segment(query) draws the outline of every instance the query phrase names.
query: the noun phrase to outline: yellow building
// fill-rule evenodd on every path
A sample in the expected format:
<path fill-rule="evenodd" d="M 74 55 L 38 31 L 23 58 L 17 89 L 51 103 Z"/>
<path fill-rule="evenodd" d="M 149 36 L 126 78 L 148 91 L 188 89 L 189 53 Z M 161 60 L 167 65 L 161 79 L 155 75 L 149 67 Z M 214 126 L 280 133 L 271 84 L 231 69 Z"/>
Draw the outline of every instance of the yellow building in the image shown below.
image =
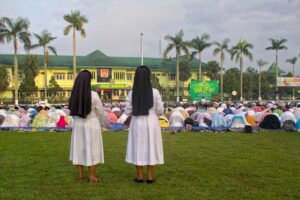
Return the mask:
<path fill-rule="evenodd" d="M 102 99 L 115 101 L 122 100 L 125 98 L 129 90 L 131 90 L 133 83 L 135 68 L 140 65 L 140 58 L 136 57 L 110 57 L 97 50 L 85 56 L 77 56 L 77 67 L 78 71 L 86 69 L 92 73 L 92 87 L 97 90 Z M 144 58 L 144 65 L 148 66 L 156 77 L 158 77 L 160 84 L 163 88 L 161 92 L 164 98 L 175 99 L 176 92 L 175 69 L 176 63 L 174 58 L 168 61 L 158 58 Z M 73 84 L 73 77 L 72 70 L 73 56 L 49 56 L 47 75 L 48 82 L 52 76 L 63 89 L 62 95 L 67 99 L 70 95 Z M 44 71 L 43 67 L 44 59 L 42 55 L 38 55 L 40 67 L 37 77 L 34 79 L 38 88 L 38 93 L 34 95 L 37 100 L 43 100 L 44 92 Z M 190 79 L 198 80 L 198 60 L 194 59 L 191 63 L 191 78 L 183 84 L 181 82 L 180 87 L 184 87 L 184 96 L 188 96 L 189 94 L 188 90 Z M 9 54 L 0 54 L 0 63 L 6 66 L 12 80 L 13 64 L 13 55 Z M 7 91 L 4 94 L 4 98 L 9 99 L 13 99 L 14 95 L 14 84 L 11 80 Z M 18 55 L 19 65 L 21 69 L 24 58 L 27 55 Z M 22 70 L 20 71 L 20 80 L 22 77 Z M 201 65 L 205 68 L 207 64 L 204 63 Z M 23 102 L 21 98 L 19 102 Z"/>

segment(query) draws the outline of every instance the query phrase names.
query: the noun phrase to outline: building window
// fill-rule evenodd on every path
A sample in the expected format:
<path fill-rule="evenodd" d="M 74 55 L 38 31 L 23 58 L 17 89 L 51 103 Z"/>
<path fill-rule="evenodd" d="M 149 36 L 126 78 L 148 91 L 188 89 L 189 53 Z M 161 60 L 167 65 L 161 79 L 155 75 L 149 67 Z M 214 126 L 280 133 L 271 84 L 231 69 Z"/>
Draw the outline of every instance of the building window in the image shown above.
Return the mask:
<path fill-rule="evenodd" d="M 55 73 L 53 74 L 55 79 L 56 80 L 64 80 L 65 78 L 65 73 Z"/>
<path fill-rule="evenodd" d="M 124 80 L 125 78 L 125 73 L 123 72 L 114 72 L 114 79 L 120 80 Z"/>
<path fill-rule="evenodd" d="M 166 76 L 166 74 L 162 74 L 162 76 Z"/>
<path fill-rule="evenodd" d="M 115 96 L 119 96 L 119 90 L 113 90 L 113 95 Z"/>
<path fill-rule="evenodd" d="M 73 80 L 73 73 L 67 73 L 67 80 Z"/>
<path fill-rule="evenodd" d="M 132 74 L 127 74 L 127 80 L 132 80 Z"/>
<path fill-rule="evenodd" d="M 71 95 L 71 91 L 67 91 L 67 97 L 70 97 Z"/>
<path fill-rule="evenodd" d="M 175 80 L 176 79 L 176 75 L 174 74 L 170 74 L 169 76 L 169 80 Z"/>
<path fill-rule="evenodd" d="M 96 72 L 95 71 L 91 71 L 92 77 L 92 79 L 96 79 Z"/>

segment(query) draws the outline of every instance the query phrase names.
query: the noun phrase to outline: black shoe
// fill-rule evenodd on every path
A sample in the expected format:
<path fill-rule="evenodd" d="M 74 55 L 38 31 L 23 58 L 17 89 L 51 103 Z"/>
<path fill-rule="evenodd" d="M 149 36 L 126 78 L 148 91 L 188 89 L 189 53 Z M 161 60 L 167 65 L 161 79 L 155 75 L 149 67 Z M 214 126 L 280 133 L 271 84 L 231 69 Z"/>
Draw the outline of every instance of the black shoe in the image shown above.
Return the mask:
<path fill-rule="evenodd" d="M 144 179 L 135 178 L 134 181 L 137 183 L 143 183 L 144 181 Z"/>
<path fill-rule="evenodd" d="M 151 184 L 154 183 L 154 180 L 147 180 L 147 182 L 146 180 L 147 184 Z"/>

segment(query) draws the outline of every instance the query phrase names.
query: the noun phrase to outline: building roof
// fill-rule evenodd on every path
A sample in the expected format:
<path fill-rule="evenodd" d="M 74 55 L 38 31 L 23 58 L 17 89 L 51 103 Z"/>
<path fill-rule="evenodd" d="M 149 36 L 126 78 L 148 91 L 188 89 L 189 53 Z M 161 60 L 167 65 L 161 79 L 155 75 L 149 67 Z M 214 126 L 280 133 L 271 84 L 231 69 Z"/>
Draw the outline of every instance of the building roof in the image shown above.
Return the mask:
<path fill-rule="evenodd" d="M 103 53 L 99 49 L 85 56 L 76 56 L 77 61 L 77 65 L 79 68 L 90 67 L 100 67 L 121 68 L 135 68 L 140 65 L 141 61 L 141 57 L 116 57 L 108 56 Z M 150 58 L 146 57 L 144 60 L 144 65 L 148 66 L 152 69 L 175 70 L 176 64 L 176 58 L 168 59 L 167 61 L 161 58 Z M 73 65 L 73 56 L 58 56 L 50 55 L 49 60 L 48 67 L 53 68 L 71 68 Z M 0 63 L 9 66 L 13 66 L 13 54 L 0 54 Z M 191 69 L 198 69 L 199 65 L 199 61 L 197 59 L 193 58 L 191 65 Z M 21 67 L 26 55 L 22 54 L 23 55 L 18 55 L 18 62 Z M 42 67 L 44 63 L 44 55 L 37 55 L 39 60 L 39 65 Z M 207 64 L 206 63 L 202 63 L 202 67 L 206 68 Z M 183 55 L 182 59 L 187 59 Z"/>
<path fill-rule="evenodd" d="M 276 64 L 274 63 L 272 63 L 268 70 L 266 72 L 271 74 L 275 74 L 276 72 Z M 281 74 L 285 74 L 286 72 L 280 69 L 280 68 L 279 66 L 278 71 L 279 76 Z"/>

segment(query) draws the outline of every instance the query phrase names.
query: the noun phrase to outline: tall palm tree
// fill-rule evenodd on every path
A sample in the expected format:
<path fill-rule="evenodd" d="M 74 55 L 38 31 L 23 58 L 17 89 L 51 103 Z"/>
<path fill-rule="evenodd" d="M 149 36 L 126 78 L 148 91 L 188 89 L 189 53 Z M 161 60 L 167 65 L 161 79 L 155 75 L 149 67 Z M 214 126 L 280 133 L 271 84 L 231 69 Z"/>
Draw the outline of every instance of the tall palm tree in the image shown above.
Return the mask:
<path fill-rule="evenodd" d="M 224 39 L 222 43 L 216 42 L 214 42 L 215 47 L 216 46 L 213 51 L 213 55 L 216 56 L 219 54 L 220 54 L 221 74 L 220 84 L 221 86 L 221 101 L 223 101 L 223 66 L 225 58 L 225 52 L 226 52 L 230 53 L 229 49 L 228 44 L 230 41 L 227 37 L 226 39 Z"/>
<path fill-rule="evenodd" d="M 4 16 L 1 20 L 3 24 L 1 28 L 0 29 L 0 34 L 7 43 L 13 42 L 14 50 L 14 77 L 15 97 L 15 103 L 17 106 L 18 102 L 18 89 L 19 85 L 18 74 L 18 60 L 17 55 L 18 53 L 19 43 L 23 43 L 25 50 L 31 44 L 30 37 L 31 35 L 29 31 L 28 32 L 30 22 L 25 18 L 18 17 L 17 19 L 13 19 L 5 17 Z"/>
<path fill-rule="evenodd" d="M 0 65 L 0 104 L 3 104 L 3 93 L 5 92 L 9 85 L 10 81 L 10 77 L 8 71 L 4 65 Z"/>
<path fill-rule="evenodd" d="M 196 51 L 192 54 L 194 54 L 198 53 L 199 55 L 199 80 L 202 80 L 202 64 L 201 55 L 203 50 L 210 47 L 212 43 L 211 43 L 207 41 L 211 38 L 210 37 L 208 34 L 204 33 L 205 34 L 202 34 L 200 38 L 198 36 L 192 40 L 189 44 L 189 48 L 190 47 Z"/>
<path fill-rule="evenodd" d="M 259 59 L 258 61 L 257 59 L 257 64 L 259 67 L 259 93 L 258 98 L 260 102 L 262 100 L 261 95 L 261 71 L 262 67 L 268 64 L 268 62 L 263 60 L 264 59 Z"/>
<path fill-rule="evenodd" d="M 43 48 L 44 58 L 44 82 L 45 100 L 47 103 L 47 82 L 48 84 L 47 77 L 47 73 L 48 55 L 48 50 L 52 52 L 54 55 L 58 55 L 57 54 L 55 47 L 49 45 L 50 42 L 56 39 L 56 37 L 52 37 L 51 33 L 48 32 L 46 29 L 42 31 L 40 35 L 34 33 L 34 35 L 38 41 L 38 43 L 34 45 L 31 46 L 31 48 L 36 48 L 41 47 Z"/>
<path fill-rule="evenodd" d="M 0 28 L 1 30 L 5 28 L 6 28 L 5 25 L 3 18 L 0 18 Z M 4 43 L 4 38 L 2 34 L 0 34 L 0 43 Z"/>
<path fill-rule="evenodd" d="M 250 53 L 250 49 L 253 49 L 253 45 L 245 40 L 241 41 L 239 41 L 235 47 L 234 45 L 230 51 L 231 53 L 231 58 L 233 61 L 234 57 L 237 64 L 239 61 L 240 67 L 240 99 L 242 102 L 243 98 L 243 62 L 243 58 L 244 56 L 250 60 L 248 61 L 252 61 L 253 60 L 253 56 L 251 52 Z"/>
<path fill-rule="evenodd" d="M 70 24 L 66 26 L 64 30 L 64 35 L 68 35 L 71 30 L 73 30 L 73 76 L 74 80 L 76 76 L 76 31 L 79 31 L 81 36 L 84 38 L 86 37 L 86 33 L 84 28 L 83 27 L 84 24 L 89 22 L 86 16 L 82 15 L 81 15 L 80 11 L 76 10 L 75 11 L 71 11 L 71 13 L 63 16 L 65 21 L 66 21 Z"/>
<path fill-rule="evenodd" d="M 297 61 L 297 57 L 292 57 L 294 58 L 288 59 L 285 61 L 291 64 L 292 64 L 293 69 L 293 73 L 292 71 L 293 74 L 293 77 L 295 77 L 294 68 L 294 66 Z M 295 90 L 294 89 L 296 88 L 293 87 L 293 100 L 295 100 Z"/>
<path fill-rule="evenodd" d="M 179 102 L 179 68 L 181 51 L 183 51 L 189 58 L 190 56 L 190 54 L 188 48 L 188 42 L 184 41 L 183 40 L 183 34 L 184 36 L 183 30 L 180 30 L 175 36 L 167 35 L 165 37 L 165 41 L 166 39 L 169 43 L 166 48 L 163 55 L 165 59 L 166 57 L 167 59 L 167 55 L 171 50 L 175 49 L 176 53 L 176 97 L 177 95 L 176 101 Z"/>
<path fill-rule="evenodd" d="M 270 43 L 271 41 L 271 46 L 267 47 L 266 50 L 275 50 L 276 55 L 275 59 L 276 69 L 275 87 L 276 95 L 276 100 L 280 99 L 279 98 L 277 82 L 278 76 L 278 51 L 281 50 L 285 50 L 288 48 L 283 44 L 287 42 L 287 39 L 282 38 L 280 39 L 269 38 Z"/>

